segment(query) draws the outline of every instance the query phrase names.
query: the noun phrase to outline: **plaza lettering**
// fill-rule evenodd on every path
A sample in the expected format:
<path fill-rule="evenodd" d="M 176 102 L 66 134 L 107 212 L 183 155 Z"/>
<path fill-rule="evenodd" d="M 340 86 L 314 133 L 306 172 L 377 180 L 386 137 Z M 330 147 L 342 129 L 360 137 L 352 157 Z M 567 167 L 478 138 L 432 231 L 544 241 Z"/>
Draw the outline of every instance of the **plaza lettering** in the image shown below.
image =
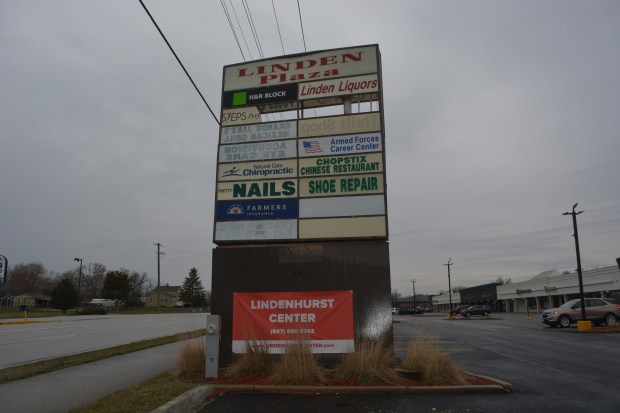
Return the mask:
<path fill-rule="evenodd" d="M 259 84 L 264 85 L 287 82 L 300 81 L 325 77 L 332 77 L 339 76 L 339 70 L 335 68 L 329 69 L 323 69 L 324 66 L 328 66 L 362 61 L 364 51 L 355 53 L 344 53 L 340 55 L 325 56 L 314 59 L 305 59 L 296 61 L 288 62 L 275 63 L 267 65 L 257 65 L 253 67 L 244 67 L 237 70 L 237 77 L 241 78 L 249 76 L 259 76 Z M 302 71 L 302 73 L 294 73 Z"/>

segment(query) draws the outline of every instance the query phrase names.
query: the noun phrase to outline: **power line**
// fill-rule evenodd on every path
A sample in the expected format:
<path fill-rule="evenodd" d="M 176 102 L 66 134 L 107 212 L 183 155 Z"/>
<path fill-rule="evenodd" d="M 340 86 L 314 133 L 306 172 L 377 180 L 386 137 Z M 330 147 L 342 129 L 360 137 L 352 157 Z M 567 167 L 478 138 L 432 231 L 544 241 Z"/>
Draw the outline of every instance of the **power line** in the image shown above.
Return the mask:
<path fill-rule="evenodd" d="M 204 97 L 200 91 L 190 75 L 181 61 L 174 50 L 161 30 L 142 0 L 138 0 L 164 40 L 178 62 L 194 87 L 197 92 L 198 93 L 210 112 L 218 125 L 221 125 L 217 117 L 212 110 Z"/>
<path fill-rule="evenodd" d="M 275 7 L 274 0 L 272 0 L 272 6 L 274 13 L 275 18 L 279 36 L 282 48 L 283 55 L 284 54 L 286 54 L 285 51 L 284 47 L 281 33 L 277 16 Z"/>
<path fill-rule="evenodd" d="M 240 22 L 234 6 L 232 2 L 232 0 L 229 0 L 234 15 L 240 30 L 245 45 L 248 51 L 251 60 L 254 60 L 246 38 Z"/>
<path fill-rule="evenodd" d="M 247 0 L 242 0 L 242 3 L 244 7 L 246 15 L 247 18 L 254 37 L 257 48 L 259 52 L 259 56 L 264 60 L 264 56 L 262 48 L 254 22 L 248 5 Z"/>
<path fill-rule="evenodd" d="M 298 9 L 300 21 L 301 28 L 303 41 L 304 45 L 304 52 L 307 52 L 305 37 L 303 26 L 302 18 L 299 0 L 297 0 Z"/>
<path fill-rule="evenodd" d="M 232 22 L 231 18 L 224 0 L 220 0 L 223 9 L 227 19 L 230 27 L 239 49 L 242 55 L 243 60 L 245 61 L 246 59 L 242 49 L 235 29 Z"/>

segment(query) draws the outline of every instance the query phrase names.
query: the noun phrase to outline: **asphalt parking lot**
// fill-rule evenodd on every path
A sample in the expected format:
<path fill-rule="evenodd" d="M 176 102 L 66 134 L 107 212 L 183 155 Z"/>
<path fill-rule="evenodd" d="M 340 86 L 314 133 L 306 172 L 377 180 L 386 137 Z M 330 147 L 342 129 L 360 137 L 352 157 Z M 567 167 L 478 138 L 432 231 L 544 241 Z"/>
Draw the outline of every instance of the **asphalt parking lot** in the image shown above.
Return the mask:
<path fill-rule="evenodd" d="M 444 315 L 427 314 L 418 316 L 394 316 L 394 340 L 397 357 L 403 354 L 409 341 L 416 336 L 425 337 L 450 353 L 452 357 L 463 369 L 507 381 L 513 385 L 514 393 L 494 394 L 416 394 L 405 395 L 385 394 L 268 394 L 255 392 L 229 393 L 218 397 L 203 407 L 200 412 L 433 412 L 521 412 L 525 411 L 568 412 L 620 412 L 620 362 L 617 356 L 620 333 L 575 333 L 543 325 L 537 315 L 532 314 L 532 320 L 526 320 L 525 314 L 494 314 L 490 317 L 449 320 Z"/>

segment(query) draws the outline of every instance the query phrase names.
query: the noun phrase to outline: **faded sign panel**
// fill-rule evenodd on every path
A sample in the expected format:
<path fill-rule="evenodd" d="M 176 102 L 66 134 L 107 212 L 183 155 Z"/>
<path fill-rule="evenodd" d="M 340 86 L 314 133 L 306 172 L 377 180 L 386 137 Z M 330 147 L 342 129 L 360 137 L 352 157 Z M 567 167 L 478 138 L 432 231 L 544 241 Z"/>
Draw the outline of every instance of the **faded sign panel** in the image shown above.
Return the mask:
<path fill-rule="evenodd" d="M 387 225 L 385 216 L 377 216 L 373 217 L 334 218 L 322 219 L 299 219 L 299 239 L 306 239 L 352 238 L 379 237 L 387 237 Z"/>
<path fill-rule="evenodd" d="M 227 126 L 247 124 L 257 123 L 261 123 L 262 119 L 261 115 L 259 111 L 256 107 L 244 107 L 246 108 L 226 109 L 222 110 L 221 121 L 221 127 Z"/>
<path fill-rule="evenodd" d="M 305 218 L 334 217 L 381 215 L 385 215 L 385 199 L 384 195 L 372 195 L 368 196 L 315 198 L 299 199 L 299 218 Z"/>
<path fill-rule="evenodd" d="M 344 135 L 326 137 L 304 138 L 298 140 L 298 152 L 300 157 L 354 153 L 375 152 L 379 152 L 383 150 L 381 133 L 370 133 L 368 134 Z"/>
<path fill-rule="evenodd" d="M 368 175 L 340 176 L 336 177 L 325 177 L 305 178 L 299 179 L 299 197 L 316 197 L 346 195 L 357 195 L 376 194 L 384 192 L 383 178 L 383 174 L 370 174 Z"/>
<path fill-rule="evenodd" d="M 370 45 L 350 48 L 334 49 L 266 60 L 261 60 L 226 66 L 224 70 L 224 79 L 223 90 L 236 90 L 301 82 L 374 73 L 378 73 L 378 65 L 377 61 L 378 45 Z"/>
<path fill-rule="evenodd" d="M 273 178 L 297 178 L 297 161 L 294 159 L 288 159 L 286 160 L 280 160 L 262 161 L 238 163 L 226 164 L 220 164 L 218 167 L 218 181 L 228 181 L 249 180 Z"/>
<path fill-rule="evenodd" d="M 300 84 L 299 89 L 299 100 L 323 98 L 345 95 L 361 94 L 375 92 L 379 91 L 379 80 L 376 74 L 361 76 L 346 78 L 331 79 L 305 83 Z"/>
<path fill-rule="evenodd" d="M 296 190 L 297 180 L 293 179 L 289 180 L 273 180 L 242 182 L 223 182 L 217 184 L 216 197 L 217 201 L 224 200 L 253 199 L 274 198 L 290 198 L 296 196 Z"/>
<path fill-rule="evenodd" d="M 272 159 L 293 158 L 297 156 L 297 140 L 286 140 L 284 141 L 279 141 L 261 142 L 242 144 L 220 145 L 219 152 L 219 163 L 232 162 Z"/>
<path fill-rule="evenodd" d="M 312 99 L 299 101 L 303 103 L 303 108 L 307 109 L 319 107 L 339 105 L 343 105 L 346 100 L 350 101 L 352 105 L 355 105 L 356 103 L 375 102 L 379 100 L 380 96 L 379 91 L 375 93 L 358 94 L 336 97 L 322 98 L 316 99 Z"/>
<path fill-rule="evenodd" d="M 333 175 L 357 173 L 383 172 L 383 163 L 382 152 L 364 154 L 340 156 L 329 156 L 314 158 L 299 158 L 299 176 L 310 176 Z"/>
<path fill-rule="evenodd" d="M 298 109 L 298 101 L 293 101 L 295 102 L 273 103 L 258 106 L 259 111 L 262 113 L 283 112 L 290 111 Z"/>
<path fill-rule="evenodd" d="M 293 139 L 297 137 L 297 121 L 287 121 L 285 122 L 276 122 L 248 125 L 227 127 L 221 128 L 220 139 L 220 144 L 226 144 L 276 140 Z"/>
<path fill-rule="evenodd" d="M 381 131 L 381 120 L 379 112 L 371 112 L 359 114 L 307 119 L 300 119 L 298 136 L 302 138 L 306 137 L 339 135 Z"/>
<path fill-rule="evenodd" d="M 252 200 L 218 201 L 216 204 L 216 221 L 231 221 L 254 220 L 295 219 L 298 217 L 298 199 L 268 199 L 266 200 Z"/>
<path fill-rule="evenodd" d="M 288 220 L 275 220 L 253 221 L 239 221 L 215 222 L 215 233 L 214 242 L 222 242 L 266 240 L 292 240 L 297 238 L 297 219 L 292 219 Z"/>

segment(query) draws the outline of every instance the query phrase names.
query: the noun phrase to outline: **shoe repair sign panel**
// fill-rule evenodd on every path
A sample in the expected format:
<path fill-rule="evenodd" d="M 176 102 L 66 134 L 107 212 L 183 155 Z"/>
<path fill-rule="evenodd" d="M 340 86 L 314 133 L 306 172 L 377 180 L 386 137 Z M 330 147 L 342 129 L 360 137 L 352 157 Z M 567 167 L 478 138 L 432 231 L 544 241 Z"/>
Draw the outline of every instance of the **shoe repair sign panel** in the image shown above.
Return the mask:
<path fill-rule="evenodd" d="M 301 341 L 310 347 L 313 353 L 345 353 L 354 351 L 353 302 L 353 291 L 344 291 L 233 293 L 233 353 L 246 353 L 249 346 L 257 346 L 265 348 L 269 353 L 276 354 L 284 353 L 285 349 Z"/>

